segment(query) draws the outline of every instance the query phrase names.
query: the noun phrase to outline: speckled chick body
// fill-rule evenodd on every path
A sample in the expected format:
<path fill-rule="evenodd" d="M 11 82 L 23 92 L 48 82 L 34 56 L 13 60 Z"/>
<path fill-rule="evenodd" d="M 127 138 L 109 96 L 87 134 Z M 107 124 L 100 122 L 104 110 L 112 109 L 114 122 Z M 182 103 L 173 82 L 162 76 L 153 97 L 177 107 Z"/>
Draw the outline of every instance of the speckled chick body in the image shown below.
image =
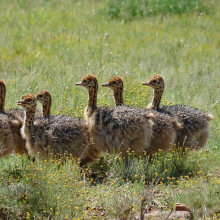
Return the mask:
<path fill-rule="evenodd" d="M 152 102 L 148 107 L 149 108 L 176 118 L 183 126 L 183 129 L 178 130 L 176 139 L 175 144 L 182 147 L 186 148 L 195 149 L 197 150 L 205 146 L 209 136 L 208 125 L 208 121 L 213 119 L 213 116 L 204 112 L 201 110 L 184 105 L 182 105 L 160 106 L 160 103 L 164 89 L 164 81 L 162 76 L 156 75 L 151 77 L 148 81 L 142 84 L 154 88 L 154 96 Z"/>
<path fill-rule="evenodd" d="M 0 81 L 0 157 L 6 156 L 12 153 L 24 154 L 26 153 L 25 146 L 25 142 L 22 138 L 20 133 L 20 129 L 22 124 L 20 120 L 18 120 L 17 116 L 11 111 L 5 111 L 4 107 L 5 103 L 6 87 L 3 81 L 1 79 Z"/>

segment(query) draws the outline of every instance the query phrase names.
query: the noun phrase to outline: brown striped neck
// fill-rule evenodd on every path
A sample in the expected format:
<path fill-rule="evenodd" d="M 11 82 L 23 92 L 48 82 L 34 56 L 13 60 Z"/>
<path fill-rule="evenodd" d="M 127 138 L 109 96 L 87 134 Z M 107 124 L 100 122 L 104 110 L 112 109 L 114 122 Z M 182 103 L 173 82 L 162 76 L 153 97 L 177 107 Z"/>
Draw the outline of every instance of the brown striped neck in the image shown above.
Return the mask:
<path fill-rule="evenodd" d="M 49 103 L 46 103 L 42 104 L 42 107 L 43 117 L 50 117 L 51 113 L 51 101 L 51 100 L 47 102 Z"/>
<path fill-rule="evenodd" d="M 26 109 L 25 114 L 24 122 L 24 126 L 30 129 L 32 127 L 33 127 L 34 120 L 36 109 L 36 105 L 35 107 Z"/>
<path fill-rule="evenodd" d="M 36 97 L 37 101 L 39 101 L 42 105 L 42 111 L 43 117 L 50 117 L 51 113 L 52 95 L 51 97 L 50 91 L 49 93 L 48 91 L 44 89 L 42 90 L 41 91 L 37 93 Z"/>
<path fill-rule="evenodd" d="M 25 127 L 30 129 L 33 125 L 35 114 L 37 106 L 37 101 L 35 95 L 31 94 L 26 94 L 28 95 L 22 96 L 22 100 L 17 102 L 17 105 L 21 106 L 25 111 L 25 115 L 23 127 L 24 129 Z"/>
<path fill-rule="evenodd" d="M 86 108 L 86 112 L 85 112 L 88 117 L 90 117 L 97 108 L 97 99 L 98 87 L 98 83 L 97 79 L 94 75 L 90 74 L 89 75 L 83 78 L 81 82 L 76 83 L 76 85 L 81 86 L 82 86 L 88 89 L 89 96 L 88 100 L 88 104 Z"/>
<path fill-rule="evenodd" d="M 5 112 L 4 108 L 5 104 L 6 88 L 6 87 L 3 81 L 1 79 L 0 81 L 0 113 L 4 113 Z"/>
<path fill-rule="evenodd" d="M 123 94 L 123 89 L 114 89 L 114 98 L 116 106 L 120 106 L 124 105 Z"/>
<path fill-rule="evenodd" d="M 97 99 L 98 87 L 98 83 L 97 80 L 94 84 L 94 86 L 88 88 L 89 93 L 88 104 L 88 108 L 91 109 L 89 110 L 93 112 L 94 111 L 97 109 Z"/>
<path fill-rule="evenodd" d="M 163 77 L 159 75 L 154 75 L 153 77 L 149 78 L 150 79 L 146 82 L 143 82 L 142 85 L 144 85 L 152 87 L 154 90 L 154 96 L 152 100 L 152 102 L 148 108 L 155 109 L 159 109 L 160 104 L 161 100 L 164 90 L 165 86 Z"/>
<path fill-rule="evenodd" d="M 162 88 L 154 89 L 154 96 L 152 100 L 152 103 L 153 109 L 159 109 L 160 104 L 162 97 L 164 89 L 164 87 Z"/>

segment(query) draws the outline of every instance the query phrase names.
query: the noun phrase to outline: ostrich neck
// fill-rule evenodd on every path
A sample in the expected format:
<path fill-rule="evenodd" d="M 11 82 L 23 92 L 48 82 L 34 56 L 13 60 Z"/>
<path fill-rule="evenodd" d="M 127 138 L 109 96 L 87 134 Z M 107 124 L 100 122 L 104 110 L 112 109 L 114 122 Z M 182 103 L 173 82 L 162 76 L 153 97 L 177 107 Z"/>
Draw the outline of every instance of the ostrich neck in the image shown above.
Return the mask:
<path fill-rule="evenodd" d="M 115 90 L 114 91 L 114 98 L 116 106 L 120 106 L 124 105 L 123 94 L 123 90 L 117 90 L 119 91 Z"/>
<path fill-rule="evenodd" d="M 42 108 L 43 113 L 43 117 L 49 117 L 50 116 L 51 104 L 51 100 L 46 104 L 45 102 L 43 105 L 43 110 Z"/>
<path fill-rule="evenodd" d="M 164 90 L 164 86 L 163 88 L 155 89 L 154 90 L 154 96 L 152 102 L 153 109 L 159 109 L 160 104 L 162 96 Z"/>
<path fill-rule="evenodd" d="M 0 86 L 0 95 L 1 93 L 0 98 L 0 113 L 4 113 L 6 111 L 4 110 L 5 100 L 6 90 L 5 85 L 1 83 Z"/>
<path fill-rule="evenodd" d="M 25 120 L 24 126 L 29 129 L 31 129 L 33 126 L 34 118 L 36 110 L 36 106 L 35 108 L 26 110 L 25 114 L 25 118 L 24 122 Z"/>
<path fill-rule="evenodd" d="M 4 107 L 5 101 L 3 97 L 0 97 L 0 113 L 4 113 L 5 112 Z"/>
<path fill-rule="evenodd" d="M 87 110 L 88 111 L 90 115 L 97 109 L 97 97 L 98 87 L 92 88 L 94 87 L 90 88 L 89 89 L 89 96 Z"/>

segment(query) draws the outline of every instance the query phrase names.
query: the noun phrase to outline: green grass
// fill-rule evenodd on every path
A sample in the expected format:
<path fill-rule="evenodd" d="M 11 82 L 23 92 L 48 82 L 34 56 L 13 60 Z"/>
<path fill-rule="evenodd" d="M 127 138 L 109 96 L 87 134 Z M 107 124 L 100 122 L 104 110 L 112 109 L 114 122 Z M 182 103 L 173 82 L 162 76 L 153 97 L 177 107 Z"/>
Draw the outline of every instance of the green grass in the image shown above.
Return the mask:
<path fill-rule="evenodd" d="M 0 169 L 1 173 L 0 190 L 1 195 L 0 202 L 0 206 L 3 213 L 7 216 L 13 217 L 17 219 L 22 218 L 40 219 L 49 217 L 53 219 L 92 218 L 118 218 L 140 216 L 141 206 L 147 207 L 156 200 L 161 205 L 165 206 L 168 210 L 177 202 L 181 202 L 189 206 L 196 217 L 213 216 L 218 211 L 220 183 L 218 178 L 209 171 L 205 171 L 202 167 L 205 158 L 200 158 L 197 152 L 191 153 L 184 157 L 175 153 L 163 154 L 157 154 L 153 161 L 149 162 L 146 157 L 136 158 L 131 154 L 127 166 L 124 165 L 121 158 L 116 159 L 114 156 L 104 155 L 104 159 L 88 168 L 81 171 L 77 162 L 70 156 L 66 158 L 64 163 L 62 159 L 56 160 L 41 161 L 37 159 L 34 163 L 25 157 L 18 157 L 12 156 L 7 159 L 0 161 Z M 208 156 L 212 157 L 215 153 L 213 149 Z M 157 199 L 158 192 L 160 195 Z"/>
<path fill-rule="evenodd" d="M 89 169 L 81 172 L 77 163 L 69 159 L 64 163 L 57 161 L 42 162 L 37 160 L 33 165 L 26 157 L 11 156 L 0 160 L 0 170 L 2 174 L 0 178 L 0 218 L 3 212 L 13 218 L 20 218 L 43 219 L 41 218 L 64 219 L 68 213 L 67 219 L 75 218 L 118 218 L 140 216 L 141 206 L 148 207 L 156 200 L 169 210 L 177 202 L 181 202 L 190 207 L 193 212 L 195 219 L 215 218 L 215 213 L 219 213 L 220 161 L 220 119 L 219 115 L 220 107 L 220 61 L 220 33 L 220 5 L 217 0 L 212 13 L 203 14 L 187 12 L 183 14 L 156 15 L 125 22 L 119 19 L 109 20 L 103 12 L 106 5 L 106 1 L 56 1 L 50 0 L 46 1 L 4 0 L 0 2 L 0 78 L 5 81 L 7 87 L 6 108 L 15 108 L 17 100 L 27 93 L 36 93 L 42 89 L 46 89 L 52 93 L 53 99 L 52 113 L 74 116 L 82 116 L 87 100 L 87 93 L 85 89 L 76 87 L 75 83 L 88 74 L 92 73 L 97 76 L 100 84 L 107 81 L 111 76 L 118 75 L 124 78 L 125 90 L 125 104 L 136 105 L 143 108 L 152 100 L 152 89 L 144 87 L 140 84 L 155 74 L 164 75 L 166 86 L 162 104 L 186 104 L 214 114 L 215 119 L 210 122 L 210 138 L 205 148 L 197 152 L 190 152 L 186 159 L 174 153 L 166 155 L 157 155 L 155 160 L 150 164 L 146 158 L 136 158 L 131 155 L 128 166 L 124 165 L 120 159 L 110 155 L 103 155 L 101 161 L 91 165 Z M 98 105 L 114 105 L 113 98 L 109 94 L 110 90 L 99 87 Z"/>
<path fill-rule="evenodd" d="M 140 18 L 148 16 L 157 15 L 159 14 L 163 16 L 169 14 L 177 14 L 190 13 L 188 12 L 195 13 L 209 13 L 213 6 L 213 2 L 205 2 L 205 0 L 122 0 L 124 1 L 118 0 L 109 0 L 106 4 L 105 9 L 105 13 L 111 18 L 118 18 L 127 21 L 137 18 Z"/>

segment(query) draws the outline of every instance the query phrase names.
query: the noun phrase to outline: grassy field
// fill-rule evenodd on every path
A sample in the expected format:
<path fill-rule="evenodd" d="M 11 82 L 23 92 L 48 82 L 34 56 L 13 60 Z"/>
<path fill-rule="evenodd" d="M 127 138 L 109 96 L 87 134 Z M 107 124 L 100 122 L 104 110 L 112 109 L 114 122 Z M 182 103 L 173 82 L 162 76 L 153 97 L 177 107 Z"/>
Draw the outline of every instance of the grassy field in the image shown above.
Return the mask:
<path fill-rule="evenodd" d="M 141 83 L 157 73 L 165 77 L 166 87 L 162 103 L 184 104 L 201 109 L 214 115 L 215 119 L 210 122 L 210 138 L 205 148 L 197 152 L 189 152 L 187 157 L 172 153 L 166 155 L 158 154 L 152 164 L 144 158 L 136 158 L 132 155 L 129 164 L 126 168 L 121 160 L 111 155 L 103 155 L 101 161 L 94 164 L 86 170 L 80 171 L 78 163 L 69 157 L 65 158 L 66 164 L 60 160 L 54 161 L 37 161 L 33 163 L 25 157 L 11 155 L 0 160 L 0 218 L 19 219 L 83 219 L 90 218 L 129 219 L 140 218 L 142 210 L 152 206 L 156 202 L 161 212 L 171 209 L 175 203 L 180 202 L 190 207 L 195 219 L 218 219 L 220 211 L 220 89 L 220 1 L 211 1 L 216 5 L 207 13 L 191 13 L 148 16 L 128 21 L 121 19 L 110 19 L 105 13 L 106 1 L 96 0 L 73 1 L 69 0 L 28 1 L 24 0 L 2 0 L 0 4 L 0 79 L 4 80 L 7 86 L 6 105 L 7 109 L 16 107 L 16 102 L 26 93 L 36 93 L 42 89 L 46 89 L 52 93 L 53 99 L 52 113 L 74 116 L 82 116 L 83 110 L 87 103 L 87 90 L 78 87 L 74 84 L 90 73 L 96 75 L 100 84 L 105 82 L 111 77 L 117 75 L 123 77 L 125 88 L 125 104 L 144 108 L 152 99 L 152 89 L 141 86 Z M 115 105 L 109 90 L 99 87 L 98 105 Z"/>

